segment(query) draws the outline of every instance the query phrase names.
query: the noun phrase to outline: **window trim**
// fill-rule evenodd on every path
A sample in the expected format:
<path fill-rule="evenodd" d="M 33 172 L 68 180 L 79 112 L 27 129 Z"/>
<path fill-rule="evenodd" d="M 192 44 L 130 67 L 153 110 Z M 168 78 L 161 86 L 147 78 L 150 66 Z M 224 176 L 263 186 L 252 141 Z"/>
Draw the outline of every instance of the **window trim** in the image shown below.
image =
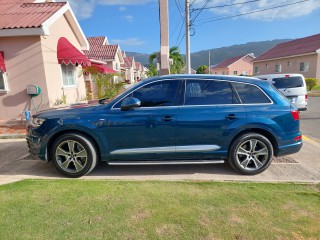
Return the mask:
<path fill-rule="evenodd" d="M 282 71 L 282 65 L 280 64 L 275 64 L 275 71 L 277 73 L 281 73 Z M 276 71 L 277 70 L 277 66 L 279 66 L 279 71 Z"/>
<path fill-rule="evenodd" d="M 66 89 L 71 88 L 76 88 L 78 87 L 77 74 L 77 66 L 72 64 L 67 64 L 61 63 L 63 64 L 60 64 L 61 75 L 62 83 L 62 88 Z M 62 67 L 62 65 L 69 66 L 67 65 L 72 65 L 74 68 L 74 74 L 75 84 L 71 85 L 65 85 L 64 82 L 64 75 Z"/>
<path fill-rule="evenodd" d="M 112 105 L 111 110 L 117 110 L 122 108 L 115 108 L 116 103 L 117 104 L 125 98 L 131 94 L 135 91 L 143 87 L 156 82 L 163 81 L 172 81 L 176 80 L 180 81 L 178 84 L 178 89 L 180 84 L 181 86 L 182 82 L 181 82 L 183 79 L 178 78 L 180 79 L 159 79 L 155 81 L 154 81 L 144 84 L 139 87 L 135 89 L 134 89 L 127 94 L 119 100 L 114 104 Z M 180 98 L 177 98 L 177 105 L 173 106 L 167 106 L 151 107 L 141 107 L 141 109 L 145 109 L 149 108 L 156 109 L 154 108 L 158 109 L 162 107 L 179 107 L 180 105 Z M 181 90 L 180 93 L 178 94 L 181 94 Z"/>
<path fill-rule="evenodd" d="M 114 107 L 117 103 L 121 101 L 129 95 L 134 91 L 141 88 L 142 87 L 155 82 L 169 80 L 169 81 L 173 80 L 177 80 L 185 82 L 180 84 L 183 86 L 182 92 L 180 92 L 180 95 L 182 99 L 182 102 L 180 101 L 179 100 L 178 105 L 174 106 L 161 106 L 154 108 L 156 107 L 147 107 L 139 108 L 139 110 L 157 109 L 168 108 L 175 108 L 196 107 L 201 107 L 218 106 L 222 106 L 220 107 L 227 106 L 255 106 L 266 105 L 270 105 L 274 104 L 274 101 L 266 94 L 264 90 L 260 88 L 260 86 L 251 83 L 241 82 L 233 80 L 229 80 L 210 78 L 211 79 L 205 78 L 206 79 L 188 78 L 181 78 L 177 79 L 159 79 L 155 81 L 150 82 L 143 85 L 138 88 L 131 91 L 127 94 L 114 103 L 110 109 L 111 110 L 119 110 L 122 108 L 114 108 Z M 184 105 L 184 97 L 185 93 L 186 83 L 187 80 L 201 80 L 205 81 L 210 80 L 222 81 L 231 83 L 232 88 L 233 87 L 232 83 L 240 83 L 245 84 L 252 85 L 256 87 L 266 95 L 266 97 L 271 101 L 268 103 L 242 103 L 241 99 L 239 96 L 237 90 L 236 92 L 239 99 L 240 103 L 236 104 L 221 104 L 199 105 Z"/>
<path fill-rule="evenodd" d="M 300 62 L 299 65 L 299 71 L 302 72 L 308 72 L 309 70 L 309 62 Z M 303 64 L 303 70 L 301 70 L 301 64 Z"/>
<path fill-rule="evenodd" d="M 7 73 L 4 71 L 0 71 L 0 73 L 2 76 L 4 85 L 4 89 L 0 89 L 0 93 L 7 93 L 9 90 L 8 86 Z"/>

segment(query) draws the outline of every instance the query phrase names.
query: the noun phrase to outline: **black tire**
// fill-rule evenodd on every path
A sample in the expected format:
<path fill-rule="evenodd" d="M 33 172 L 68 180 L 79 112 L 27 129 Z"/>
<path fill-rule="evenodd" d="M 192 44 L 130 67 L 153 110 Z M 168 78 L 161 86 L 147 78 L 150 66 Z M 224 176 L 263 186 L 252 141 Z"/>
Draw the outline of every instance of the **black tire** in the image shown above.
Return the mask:
<path fill-rule="evenodd" d="M 76 178 L 86 175 L 94 169 L 97 163 L 97 153 L 93 143 L 86 137 L 82 135 L 74 133 L 68 133 L 61 136 L 54 141 L 50 150 L 50 158 L 53 162 L 57 170 L 59 171 L 67 177 Z"/>
<path fill-rule="evenodd" d="M 249 133 L 240 136 L 233 142 L 229 150 L 228 158 L 228 162 L 232 168 L 241 173 L 247 175 L 252 175 L 260 173 L 266 170 L 270 165 L 272 161 L 273 151 L 273 146 L 271 142 L 264 136 L 260 134 L 256 133 Z"/>

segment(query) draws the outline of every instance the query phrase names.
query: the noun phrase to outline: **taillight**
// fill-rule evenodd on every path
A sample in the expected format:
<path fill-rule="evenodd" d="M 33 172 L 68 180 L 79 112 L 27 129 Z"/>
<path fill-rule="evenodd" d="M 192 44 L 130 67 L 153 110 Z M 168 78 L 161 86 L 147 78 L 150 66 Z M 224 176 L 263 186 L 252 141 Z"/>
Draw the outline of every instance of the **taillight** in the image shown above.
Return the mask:
<path fill-rule="evenodd" d="M 302 135 L 300 135 L 293 138 L 295 139 L 293 140 L 298 141 L 302 139 Z"/>
<path fill-rule="evenodd" d="M 308 95 L 306 93 L 305 97 L 305 101 L 308 101 Z"/>
<path fill-rule="evenodd" d="M 297 110 L 291 110 L 291 115 L 292 115 L 294 120 L 297 121 L 295 120 L 299 120 L 299 111 Z"/>

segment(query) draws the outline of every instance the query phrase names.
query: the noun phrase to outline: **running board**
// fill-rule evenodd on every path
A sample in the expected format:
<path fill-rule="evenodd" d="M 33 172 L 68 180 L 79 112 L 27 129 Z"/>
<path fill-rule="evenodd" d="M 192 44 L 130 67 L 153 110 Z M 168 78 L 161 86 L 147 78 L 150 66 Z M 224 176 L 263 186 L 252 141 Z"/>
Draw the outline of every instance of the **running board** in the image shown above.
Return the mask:
<path fill-rule="evenodd" d="M 117 161 L 107 162 L 108 165 L 177 165 L 196 164 L 221 164 L 225 162 L 224 160 L 199 160 L 197 161 Z"/>

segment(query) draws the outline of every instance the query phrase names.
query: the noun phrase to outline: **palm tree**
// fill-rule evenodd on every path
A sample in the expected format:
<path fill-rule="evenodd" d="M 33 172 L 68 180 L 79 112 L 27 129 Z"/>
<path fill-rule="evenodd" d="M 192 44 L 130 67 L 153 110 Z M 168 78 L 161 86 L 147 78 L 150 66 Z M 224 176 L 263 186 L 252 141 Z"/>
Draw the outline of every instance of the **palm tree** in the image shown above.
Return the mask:
<path fill-rule="evenodd" d="M 170 73 L 172 74 L 176 74 L 181 73 L 182 70 L 184 66 L 184 61 L 182 56 L 180 53 L 179 47 L 175 46 L 173 47 L 171 47 L 169 51 L 169 58 L 173 61 L 171 65 L 170 66 Z M 157 62 L 160 62 L 160 53 L 158 52 L 153 52 L 149 57 L 149 64 L 150 66 L 154 66 L 153 62 L 155 58 L 156 60 L 157 58 Z"/>
<path fill-rule="evenodd" d="M 179 47 L 175 46 L 171 48 L 170 47 L 169 55 L 170 59 L 174 60 L 173 61 L 173 63 L 170 67 L 170 73 L 175 74 L 180 74 L 184 66 L 184 61 L 182 55 L 180 53 Z"/>

